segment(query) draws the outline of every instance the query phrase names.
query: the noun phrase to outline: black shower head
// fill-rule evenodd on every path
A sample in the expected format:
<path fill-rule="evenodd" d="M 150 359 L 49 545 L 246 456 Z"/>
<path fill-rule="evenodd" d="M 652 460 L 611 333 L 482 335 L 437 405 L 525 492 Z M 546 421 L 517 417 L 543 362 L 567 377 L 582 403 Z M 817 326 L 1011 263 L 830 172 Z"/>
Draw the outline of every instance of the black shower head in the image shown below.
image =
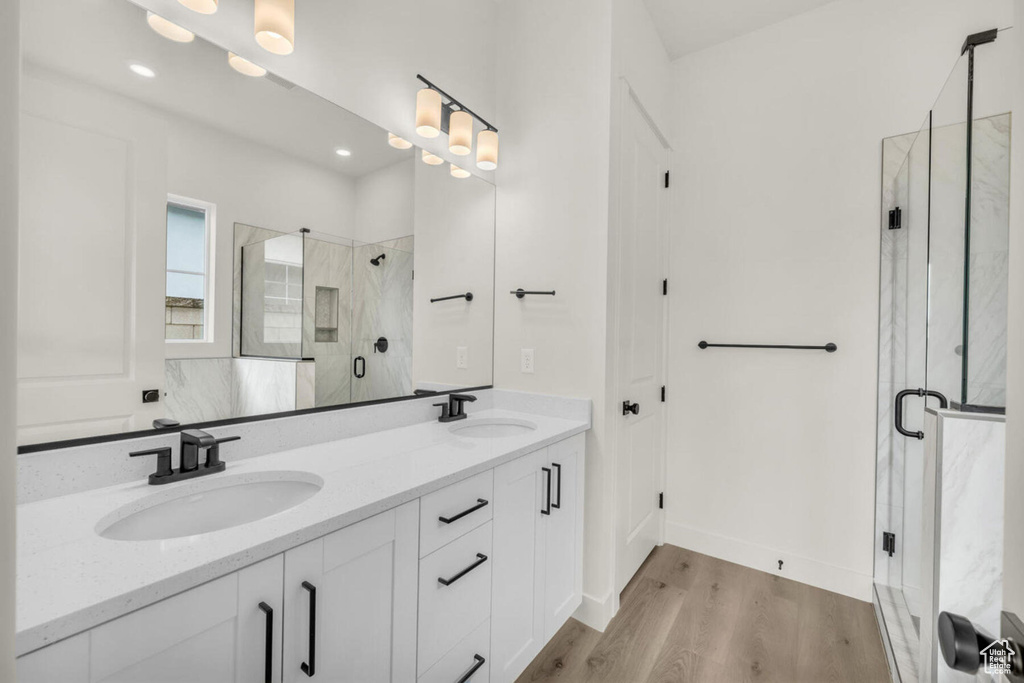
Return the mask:
<path fill-rule="evenodd" d="M 382 254 L 377 257 L 370 260 L 371 264 L 375 266 L 379 266 L 381 261 L 385 259 L 386 255 L 382 253 Z"/>

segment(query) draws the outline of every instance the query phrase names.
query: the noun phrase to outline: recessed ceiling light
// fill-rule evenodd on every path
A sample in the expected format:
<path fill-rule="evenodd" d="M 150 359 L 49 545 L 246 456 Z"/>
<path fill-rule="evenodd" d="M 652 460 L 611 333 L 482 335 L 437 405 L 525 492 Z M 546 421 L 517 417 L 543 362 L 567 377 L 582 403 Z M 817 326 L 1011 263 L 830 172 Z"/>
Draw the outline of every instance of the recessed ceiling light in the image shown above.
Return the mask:
<path fill-rule="evenodd" d="M 252 77 L 262 77 L 266 75 L 267 70 L 231 52 L 228 52 L 228 62 L 231 67 L 238 72 L 244 75 Z"/>
<path fill-rule="evenodd" d="M 349 150 L 341 148 L 336 148 L 335 152 L 338 156 L 345 157 L 351 156 L 351 152 Z"/>
<path fill-rule="evenodd" d="M 129 67 L 131 71 L 140 76 L 147 78 L 152 78 L 156 76 L 156 72 L 152 69 L 144 65 L 137 63 L 131 63 Z"/>
<path fill-rule="evenodd" d="M 195 37 L 194 33 L 158 15 L 151 12 L 147 12 L 147 23 L 158 34 L 172 41 L 182 43 L 188 43 L 193 41 Z"/>

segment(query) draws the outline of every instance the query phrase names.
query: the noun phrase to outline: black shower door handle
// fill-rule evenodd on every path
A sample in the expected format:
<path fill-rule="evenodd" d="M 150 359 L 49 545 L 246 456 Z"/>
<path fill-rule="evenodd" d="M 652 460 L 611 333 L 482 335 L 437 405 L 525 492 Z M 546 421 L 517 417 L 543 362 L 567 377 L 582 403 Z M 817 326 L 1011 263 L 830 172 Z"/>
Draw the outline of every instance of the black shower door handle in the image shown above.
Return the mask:
<path fill-rule="evenodd" d="M 895 399 L 895 410 L 894 425 L 898 432 L 905 436 L 922 440 L 926 437 L 922 431 L 912 432 L 906 429 L 903 425 L 903 407 L 905 398 L 912 395 L 923 397 L 934 397 L 939 400 L 941 409 L 948 409 L 948 401 L 944 395 L 937 391 L 919 388 L 905 390 L 898 392 Z"/>
<path fill-rule="evenodd" d="M 355 378 L 361 378 L 365 377 L 366 371 L 366 362 L 365 358 L 361 356 L 357 356 L 354 360 L 353 365 L 353 370 Z"/>

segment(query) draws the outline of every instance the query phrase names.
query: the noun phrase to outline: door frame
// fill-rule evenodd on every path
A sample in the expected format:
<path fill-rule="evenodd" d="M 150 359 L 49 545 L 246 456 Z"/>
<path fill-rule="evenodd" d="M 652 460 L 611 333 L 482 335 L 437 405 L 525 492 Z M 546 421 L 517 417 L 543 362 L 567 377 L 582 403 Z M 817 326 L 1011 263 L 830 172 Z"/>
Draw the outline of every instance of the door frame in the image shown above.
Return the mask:
<path fill-rule="evenodd" d="M 620 314 L 618 296 L 622 264 L 618 257 L 622 226 L 621 173 L 623 134 L 630 108 L 634 108 L 660 142 L 667 155 L 666 173 L 673 167 L 672 147 L 647 110 L 637 93 L 623 76 L 615 85 L 613 92 L 619 103 L 612 107 L 614 133 L 611 146 L 610 169 L 611 168 L 608 252 L 608 299 L 606 401 L 605 412 L 610 463 L 608 474 L 608 488 L 613 505 L 611 564 L 613 568 L 611 592 L 609 599 L 609 619 L 619 610 L 619 589 L 632 577 L 622 577 L 625 539 L 621 537 L 618 518 L 621 504 L 617 473 L 619 466 L 619 448 L 623 432 L 620 404 L 624 396 L 620 371 L 620 352 L 619 335 L 622 318 Z M 660 268 L 666 279 L 668 271 L 669 226 L 672 213 L 672 197 L 665 194 L 665 228 L 661 231 Z M 668 296 L 664 296 L 662 305 L 663 333 L 661 368 L 662 385 L 666 384 L 668 361 L 669 315 Z M 661 491 L 665 490 L 667 464 L 667 419 L 662 419 L 660 452 L 656 454 Z M 665 513 L 662 508 L 659 518 L 658 545 L 663 544 L 665 539 Z M 667 402 L 660 409 L 667 410 Z"/>

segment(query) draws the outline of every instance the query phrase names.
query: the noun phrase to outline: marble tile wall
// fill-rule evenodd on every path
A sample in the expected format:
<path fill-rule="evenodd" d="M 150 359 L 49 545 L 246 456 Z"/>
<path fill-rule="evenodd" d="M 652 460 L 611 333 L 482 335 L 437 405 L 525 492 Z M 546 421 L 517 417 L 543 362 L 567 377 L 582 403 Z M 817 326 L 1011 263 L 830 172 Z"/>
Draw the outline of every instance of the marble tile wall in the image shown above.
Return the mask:
<path fill-rule="evenodd" d="M 225 358 L 169 360 L 165 361 L 165 390 L 164 403 L 166 410 L 165 416 L 184 424 L 225 419 L 233 416 L 232 397 L 233 375 L 232 359 Z"/>
<path fill-rule="evenodd" d="M 352 401 L 351 383 L 353 376 L 351 361 L 353 248 L 347 245 L 306 237 L 304 249 L 302 357 L 314 360 L 317 366 L 315 376 L 315 406 L 322 406 L 343 404 Z M 337 334 L 328 340 L 316 341 L 316 287 L 337 289 Z"/>

